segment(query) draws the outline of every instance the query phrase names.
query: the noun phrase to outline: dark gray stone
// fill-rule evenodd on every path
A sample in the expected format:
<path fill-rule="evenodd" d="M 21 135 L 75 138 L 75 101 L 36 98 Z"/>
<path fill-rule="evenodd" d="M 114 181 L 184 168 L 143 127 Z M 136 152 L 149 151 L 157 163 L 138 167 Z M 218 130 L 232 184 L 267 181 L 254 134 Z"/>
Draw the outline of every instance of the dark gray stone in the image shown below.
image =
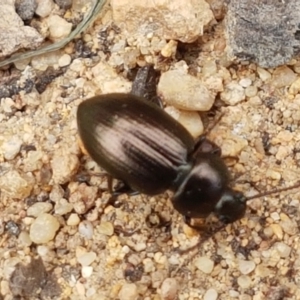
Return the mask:
<path fill-rule="evenodd" d="M 17 0 L 15 3 L 16 10 L 17 14 L 21 17 L 22 20 L 31 20 L 33 17 L 37 4 L 35 0 Z"/>
<path fill-rule="evenodd" d="M 262 67 L 269 68 L 275 67 L 286 63 L 300 52 L 300 0 L 231 0 L 228 6 L 228 12 L 226 18 L 226 32 L 228 44 L 228 54 L 232 57 L 236 57 L 241 60 L 248 60 L 256 63 Z"/>

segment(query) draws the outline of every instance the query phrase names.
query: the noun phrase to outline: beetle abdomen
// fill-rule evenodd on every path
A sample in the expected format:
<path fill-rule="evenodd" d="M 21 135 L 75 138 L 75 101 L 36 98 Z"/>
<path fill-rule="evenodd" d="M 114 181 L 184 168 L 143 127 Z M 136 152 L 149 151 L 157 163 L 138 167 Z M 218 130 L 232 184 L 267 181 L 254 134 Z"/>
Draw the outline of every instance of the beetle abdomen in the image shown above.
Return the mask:
<path fill-rule="evenodd" d="M 194 142 L 192 137 L 184 127 L 158 107 L 134 95 L 120 94 L 110 94 L 95 97 L 81 103 L 78 108 L 77 117 L 79 133 L 86 150 L 95 161 L 111 175 L 124 181 L 132 188 L 145 194 L 157 194 L 169 188 L 176 177 L 180 166 L 187 164 L 188 156 L 193 150 Z"/>

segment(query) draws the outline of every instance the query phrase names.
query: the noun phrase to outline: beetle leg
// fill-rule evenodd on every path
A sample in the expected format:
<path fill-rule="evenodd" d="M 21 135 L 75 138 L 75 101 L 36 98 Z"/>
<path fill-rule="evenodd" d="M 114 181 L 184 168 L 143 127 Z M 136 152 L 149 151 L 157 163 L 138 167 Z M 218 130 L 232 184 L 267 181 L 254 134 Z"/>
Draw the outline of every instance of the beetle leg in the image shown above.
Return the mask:
<path fill-rule="evenodd" d="M 108 174 L 107 177 L 107 181 L 108 189 L 109 193 L 113 194 L 113 177 Z"/>
<path fill-rule="evenodd" d="M 107 179 L 108 189 L 109 193 L 110 193 L 115 197 L 121 194 L 127 194 L 132 196 L 135 195 L 139 194 L 139 192 L 132 189 L 129 185 L 124 182 L 120 180 L 118 182 L 115 188 L 113 188 L 113 182 L 114 178 L 108 174 L 107 175 Z"/>
<path fill-rule="evenodd" d="M 139 192 L 132 189 L 129 185 L 122 181 L 118 181 L 118 182 L 112 193 L 114 195 L 127 194 L 131 196 L 138 195 L 139 193 Z"/>
<path fill-rule="evenodd" d="M 164 107 L 161 97 L 157 96 L 155 96 L 151 98 L 150 101 L 151 102 L 157 105 L 162 109 L 164 108 Z"/>
<path fill-rule="evenodd" d="M 118 201 L 118 196 L 122 194 L 127 194 L 131 196 L 139 194 L 139 192 L 134 190 L 128 185 L 124 182 L 119 180 L 115 188 L 113 188 L 113 182 L 114 178 L 108 174 L 107 175 L 107 181 L 109 194 L 110 192 L 112 196 L 109 199 L 105 207 L 109 206 L 107 205 L 112 205 L 113 207 L 118 208 L 122 206 L 122 202 L 120 201 Z"/>
<path fill-rule="evenodd" d="M 156 88 L 160 73 L 154 69 L 153 65 L 149 65 L 139 69 L 133 82 L 132 87 L 131 94 L 141 97 L 157 105 L 161 108 L 163 109 L 163 104 L 161 98 L 157 95 Z"/>

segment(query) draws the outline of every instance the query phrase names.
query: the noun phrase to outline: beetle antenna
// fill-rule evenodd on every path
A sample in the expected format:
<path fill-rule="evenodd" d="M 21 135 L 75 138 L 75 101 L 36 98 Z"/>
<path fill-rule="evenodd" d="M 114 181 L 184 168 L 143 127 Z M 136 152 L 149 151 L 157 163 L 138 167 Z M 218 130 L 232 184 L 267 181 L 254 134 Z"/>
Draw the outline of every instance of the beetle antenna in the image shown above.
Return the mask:
<path fill-rule="evenodd" d="M 279 193 L 293 189 L 299 188 L 300 186 L 300 182 L 299 182 L 294 185 L 289 187 L 288 187 L 277 189 L 273 189 L 275 190 L 268 191 L 251 196 L 247 197 L 245 197 L 245 201 L 248 201 L 254 199 Z"/>

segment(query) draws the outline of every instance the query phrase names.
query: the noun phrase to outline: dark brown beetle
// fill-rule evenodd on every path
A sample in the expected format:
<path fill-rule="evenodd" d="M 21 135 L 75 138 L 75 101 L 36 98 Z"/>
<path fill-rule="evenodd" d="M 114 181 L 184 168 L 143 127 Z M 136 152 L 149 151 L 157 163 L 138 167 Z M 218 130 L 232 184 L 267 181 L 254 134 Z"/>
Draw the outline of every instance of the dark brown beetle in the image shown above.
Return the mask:
<path fill-rule="evenodd" d="M 130 94 L 115 93 L 96 96 L 81 103 L 78 108 L 77 119 L 79 134 L 85 148 L 92 158 L 105 170 L 112 176 L 122 181 L 133 190 L 149 195 L 153 195 L 161 193 L 168 189 L 174 192 L 172 202 L 176 210 L 188 218 L 205 218 L 213 212 L 223 223 L 230 223 L 241 218 L 245 213 L 247 200 L 291 189 L 300 185 L 273 191 L 246 198 L 242 193 L 235 190 L 229 186 L 230 178 L 227 166 L 221 156 L 221 149 L 203 136 L 195 141 L 188 131 L 179 123 L 153 102 L 145 100 L 141 95 L 147 95 L 147 91 L 143 91 L 144 81 L 142 77 L 141 85 L 137 79 L 134 84 L 135 90 Z M 155 77 L 148 68 L 143 76 L 155 81 Z M 151 99 L 156 98 L 152 88 L 148 94 Z"/>
<path fill-rule="evenodd" d="M 175 191 L 172 201 L 175 208 L 182 214 L 190 218 L 205 218 L 212 212 L 216 214 L 222 222 L 229 223 L 241 218 L 244 214 L 246 209 L 246 201 L 250 199 L 243 196 L 243 194 L 229 187 L 230 176 L 226 165 L 220 155 L 220 149 L 204 137 L 199 138 L 196 142 L 184 127 L 156 105 L 149 102 L 137 96 L 129 94 L 108 94 L 97 96 L 81 103 L 78 108 L 77 117 L 79 134 L 86 150 L 97 163 L 112 176 L 123 181 L 133 190 L 149 195 L 159 194 L 168 189 Z"/>

